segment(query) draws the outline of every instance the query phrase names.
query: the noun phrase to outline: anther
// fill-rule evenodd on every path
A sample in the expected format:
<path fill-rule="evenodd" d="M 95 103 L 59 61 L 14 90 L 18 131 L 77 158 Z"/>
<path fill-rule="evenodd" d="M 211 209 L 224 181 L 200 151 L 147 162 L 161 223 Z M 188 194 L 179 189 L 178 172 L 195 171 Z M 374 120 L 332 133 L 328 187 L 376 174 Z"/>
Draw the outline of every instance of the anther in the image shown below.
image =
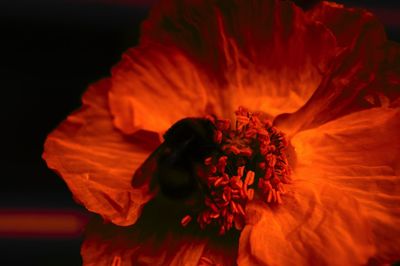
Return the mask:
<path fill-rule="evenodd" d="M 111 264 L 111 266 L 121 266 L 121 264 L 122 260 L 120 256 L 115 256 L 114 255 L 113 260 Z"/>
<path fill-rule="evenodd" d="M 205 204 L 204 208 L 198 213 L 197 220 L 202 229 L 209 225 L 218 226 L 219 234 L 224 234 L 233 227 L 239 230 L 243 229 L 245 218 L 245 207 L 247 203 L 257 197 L 262 198 L 266 204 L 283 204 L 282 195 L 286 193 L 283 185 L 290 182 L 290 170 L 285 153 L 285 147 L 287 147 L 287 141 L 283 133 L 273 127 L 271 122 L 262 118 L 259 113 L 250 113 L 246 108 L 239 108 L 236 112 L 236 120 L 235 127 L 231 127 L 232 123 L 228 120 L 221 120 L 210 116 L 209 120 L 215 126 L 214 141 L 218 149 L 210 156 L 204 159 L 205 176 L 204 181 L 205 188 L 207 193 L 204 194 Z M 191 216 L 187 215 L 180 222 L 185 226 L 192 220 Z"/>
<path fill-rule="evenodd" d="M 192 219 L 193 218 L 189 215 L 187 215 L 183 217 L 181 221 L 181 225 L 184 227 L 185 227 L 189 224 Z"/>

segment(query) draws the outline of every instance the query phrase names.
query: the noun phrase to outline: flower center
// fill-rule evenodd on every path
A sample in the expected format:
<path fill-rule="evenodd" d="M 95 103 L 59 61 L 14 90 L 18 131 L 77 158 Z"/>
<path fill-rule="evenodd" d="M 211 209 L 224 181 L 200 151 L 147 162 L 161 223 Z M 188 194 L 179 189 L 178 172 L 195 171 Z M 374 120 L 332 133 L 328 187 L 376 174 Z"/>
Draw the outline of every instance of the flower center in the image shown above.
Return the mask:
<path fill-rule="evenodd" d="M 261 199 L 268 204 L 281 204 L 285 190 L 283 184 L 290 183 L 290 169 L 285 152 L 288 144 L 284 134 L 275 128 L 270 121 L 263 117 L 261 113 L 252 113 L 243 107 L 236 111 L 236 121 L 233 127 L 230 120 L 223 120 L 212 117 L 206 117 L 214 126 L 214 142 L 217 148 L 211 156 L 207 157 L 197 171 L 198 176 L 205 187 L 204 204 L 203 208 L 195 215 L 187 215 L 180 221 L 184 227 L 192 220 L 192 216 L 197 216 L 197 221 L 202 229 L 208 226 L 217 226 L 221 235 L 233 228 L 239 230 L 243 228 L 245 220 L 245 205 L 256 197 Z"/>

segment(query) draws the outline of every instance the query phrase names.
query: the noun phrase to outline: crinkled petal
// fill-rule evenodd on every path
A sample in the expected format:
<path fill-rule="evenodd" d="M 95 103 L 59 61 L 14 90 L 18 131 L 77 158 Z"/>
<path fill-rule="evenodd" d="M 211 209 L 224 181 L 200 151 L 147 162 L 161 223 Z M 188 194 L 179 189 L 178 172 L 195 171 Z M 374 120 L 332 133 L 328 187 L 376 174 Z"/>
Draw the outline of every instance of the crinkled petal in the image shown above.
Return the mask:
<path fill-rule="evenodd" d="M 364 265 L 368 262 L 390 263 L 400 259 L 400 170 L 400 109 L 374 108 L 369 110 L 354 113 L 314 129 L 301 132 L 292 139 L 292 143 L 296 150 L 298 161 L 294 171 L 293 184 L 286 186 L 291 190 L 284 198 L 284 204 L 275 208 L 269 208 L 260 203 L 248 207 L 249 222 L 243 232 L 239 254 L 239 260 L 256 260 L 267 265 Z"/>
<path fill-rule="evenodd" d="M 143 182 L 143 186 L 132 189 L 131 180 L 134 172 L 148 156 L 157 144 L 157 139 L 138 140 L 137 137 L 126 137 L 114 128 L 108 108 L 107 95 L 110 85 L 110 80 L 103 80 L 91 86 L 83 97 L 83 107 L 71 115 L 55 130 L 49 135 L 46 141 L 43 156 L 49 167 L 59 173 L 70 189 L 75 199 L 84 205 L 88 210 L 98 213 L 106 219 L 120 225 L 128 225 L 134 223 L 138 218 L 142 205 L 150 199 L 151 195 L 148 189 L 148 182 Z"/>
<path fill-rule="evenodd" d="M 182 238 L 171 235 L 163 236 L 163 240 L 151 239 L 143 239 L 140 242 L 136 239 L 138 236 L 132 232 L 115 228 L 111 229 L 110 226 L 98 227 L 98 233 L 100 234 L 107 230 L 110 234 L 108 238 L 94 234 L 87 237 L 82 247 L 81 252 L 83 260 L 83 265 L 90 266 L 121 266 L 152 265 L 156 266 L 169 265 L 180 265 L 197 266 L 207 241 L 205 239 L 199 240 L 195 238 Z"/>
<path fill-rule="evenodd" d="M 114 116 L 114 124 L 125 133 L 130 134 L 142 129 L 160 133 L 165 131 L 173 124 L 184 117 L 203 116 L 211 109 L 217 107 L 211 95 L 207 95 L 207 79 L 201 77 L 201 75 L 189 60 L 182 55 L 177 49 L 167 48 L 157 44 L 131 49 L 124 55 L 122 61 L 112 70 L 112 88 L 109 94 L 109 99 L 111 111 Z"/>
<path fill-rule="evenodd" d="M 275 208 L 270 208 L 263 202 L 253 202 L 246 207 L 246 214 L 249 218 L 247 224 L 241 234 L 238 261 L 238 265 L 277 265 L 281 266 L 290 265 L 364 265 L 367 258 L 373 254 L 374 249 L 368 234 L 368 223 L 359 218 L 359 206 L 357 202 L 347 195 L 339 192 L 333 187 L 320 182 L 313 182 L 306 178 L 297 178 L 291 186 L 291 194 L 285 195 L 283 205 Z"/>
<path fill-rule="evenodd" d="M 317 129 L 303 132 L 296 136 L 293 140 L 293 144 L 296 148 L 298 155 L 300 169 L 318 169 L 321 175 L 314 174 L 319 178 L 333 185 L 339 190 L 350 195 L 359 202 L 362 218 L 369 222 L 371 228 L 370 232 L 376 248 L 376 257 L 390 262 L 400 257 L 400 199 L 400 108 L 374 108 L 369 110 L 358 112 L 329 123 Z"/>
<path fill-rule="evenodd" d="M 211 236 L 199 230 L 198 226 L 181 227 L 178 214 L 176 210 L 171 210 L 162 205 L 156 204 L 152 200 L 145 208 L 142 215 L 137 223 L 132 227 L 124 228 L 92 222 L 87 228 L 86 237 L 81 250 L 83 261 L 83 265 L 92 266 L 107 266 L 111 265 L 116 266 L 157 265 L 161 266 L 168 265 L 185 266 L 228 265 L 234 265 L 237 252 L 237 239 L 222 239 L 219 237 Z"/>
<path fill-rule="evenodd" d="M 379 21 L 370 13 L 363 9 L 345 8 L 341 5 L 326 2 L 322 2 L 306 14 L 311 18 L 322 23 L 329 29 L 335 37 L 341 50 L 331 64 L 320 85 L 306 104 L 293 114 L 279 116 L 274 123 L 291 135 L 302 129 L 311 128 L 353 112 L 369 108 L 383 106 L 398 106 L 400 101 L 400 45 L 387 40 L 383 27 Z"/>
<path fill-rule="evenodd" d="M 376 23 L 377 23 L 376 19 L 371 13 L 366 10 L 358 8 L 345 8 L 343 5 L 332 2 L 322 1 L 317 5 L 307 11 L 306 15 L 312 19 L 320 22 L 326 26 L 330 30 L 331 30 L 335 37 L 339 47 L 347 47 L 356 42 L 363 29 L 368 26 L 377 27 Z"/>
<path fill-rule="evenodd" d="M 139 48 L 131 49 L 113 71 L 113 87 L 109 97 L 116 126 L 126 132 L 132 132 L 139 128 L 157 131 L 164 130 L 179 118 L 207 113 L 214 113 L 221 117 L 229 118 L 239 105 L 245 106 L 253 110 L 263 111 L 273 116 L 283 112 L 293 112 L 303 105 L 320 83 L 322 74 L 335 54 L 336 41 L 330 31 L 320 23 L 308 19 L 301 10 L 288 1 L 269 0 L 263 1 L 259 0 L 253 1 L 244 0 L 226 1 L 165 0 L 156 5 L 149 18 L 144 24 Z"/>

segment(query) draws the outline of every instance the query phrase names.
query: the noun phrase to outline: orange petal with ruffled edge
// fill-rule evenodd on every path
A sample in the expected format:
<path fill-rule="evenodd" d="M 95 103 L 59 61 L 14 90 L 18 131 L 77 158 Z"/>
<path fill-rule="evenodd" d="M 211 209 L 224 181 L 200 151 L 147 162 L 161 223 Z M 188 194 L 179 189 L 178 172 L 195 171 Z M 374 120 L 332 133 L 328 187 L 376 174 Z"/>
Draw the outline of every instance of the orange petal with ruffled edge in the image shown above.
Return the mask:
<path fill-rule="evenodd" d="M 49 168 L 54 169 L 64 179 L 76 200 L 84 205 L 88 210 L 98 213 L 107 220 L 119 225 L 128 225 L 136 222 L 142 207 L 152 196 L 148 189 L 148 182 L 139 187 L 132 189 L 131 180 L 134 172 L 158 144 L 157 141 L 140 141 L 124 136 L 113 127 L 111 116 L 108 109 L 107 95 L 110 85 L 110 80 L 103 80 L 91 86 L 83 97 L 83 107 L 71 115 L 55 130 L 48 137 L 45 144 L 43 157 L 46 161 Z"/>
<path fill-rule="evenodd" d="M 165 0 L 155 6 L 148 20 L 144 23 L 140 45 L 125 54 L 122 61 L 113 70 L 113 85 L 110 95 L 110 103 L 116 126 L 127 134 L 141 128 L 158 132 L 163 131 L 182 117 L 197 116 L 212 112 L 220 117 L 230 118 L 238 106 L 245 106 L 253 110 L 262 111 L 273 116 L 283 112 L 292 112 L 302 106 L 319 84 L 323 73 L 335 53 L 336 44 L 333 35 L 321 23 L 312 21 L 305 16 L 303 11 L 290 2 L 273 0 L 261 1 L 236 0 L 232 1 L 201 1 L 187 0 L 183 1 Z"/>
<path fill-rule="evenodd" d="M 368 262 L 390 263 L 400 259 L 400 196 L 400 118 L 400 109 L 375 108 L 368 110 L 354 113 L 314 129 L 301 132 L 292 139 L 292 143 L 296 150 L 298 161 L 294 171 L 293 184 L 288 186 L 290 192 L 285 196 L 283 205 L 276 208 L 269 208 L 260 203 L 251 205 L 247 209 L 249 220 L 242 234 L 239 253 L 239 262 L 253 261 L 270 265 L 364 265 Z"/>
<path fill-rule="evenodd" d="M 354 8 L 345 8 L 341 5 L 327 2 L 323 2 L 307 13 L 310 18 L 324 24 L 334 35 L 341 50 L 325 75 L 320 85 L 306 104 L 293 114 L 279 116 L 274 123 L 291 136 L 300 130 L 317 126 L 347 114 L 372 107 L 389 106 L 395 106 L 400 104 L 400 45 L 387 40 L 382 24 L 372 14 L 365 10 Z"/>
<path fill-rule="evenodd" d="M 117 227 L 109 224 L 103 224 L 97 221 L 93 221 L 87 226 L 86 237 L 81 249 L 81 253 L 83 260 L 83 265 L 109 266 L 150 265 L 183 265 L 188 266 L 235 265 L 235 260 L 237 256 L 237 238 L 222 239 L 218 236 L 212 236 L 192 226 L 192 224 L 184 228 L 181 227 L 178 216 L 175 209 L 169 209 L 166 205 L 152 204 L 155 202 L 150 202 L 145 208 L 142 215 L 138 221 L 134 226 L 126 228 Z"/>

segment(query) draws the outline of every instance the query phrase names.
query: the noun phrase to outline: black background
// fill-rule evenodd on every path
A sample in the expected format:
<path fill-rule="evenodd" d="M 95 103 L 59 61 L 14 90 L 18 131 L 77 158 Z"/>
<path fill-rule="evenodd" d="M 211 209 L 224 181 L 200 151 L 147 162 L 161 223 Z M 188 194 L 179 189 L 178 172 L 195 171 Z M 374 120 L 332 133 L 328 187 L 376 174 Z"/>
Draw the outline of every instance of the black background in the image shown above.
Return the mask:
<path fill-rule="evenodd" d="M 140 23 L 148 14 L 150 2 L 142 1 L 140 5 L 134 0 L 116 4 L 111 2 L 50 0 L 30 1 L 15 0 L 0 2 L 0 121 L 1 128 L 0 163 L 0 209 L 71 209 L 86 212 L 74 202 L 69 191 L 63 181 L 54 173 L 47 169 L 41 158 L 42 148 L 46 135 L 73 110 L 79 107 L 81 94 L 90 83 L 109 75 L 109 70 L 119 59 L 123 51 L 137 43 Z M 82 237 L 65 239 L 45 239 L 4 238 L 0 237 L 0 265 L 81 265 L 79 250 Z M 399 7 L 387 1 L 346 1 L 350 5 L 367 7 L 375 12 L 385 24 L 390 39 L 400 41 Z"/>

